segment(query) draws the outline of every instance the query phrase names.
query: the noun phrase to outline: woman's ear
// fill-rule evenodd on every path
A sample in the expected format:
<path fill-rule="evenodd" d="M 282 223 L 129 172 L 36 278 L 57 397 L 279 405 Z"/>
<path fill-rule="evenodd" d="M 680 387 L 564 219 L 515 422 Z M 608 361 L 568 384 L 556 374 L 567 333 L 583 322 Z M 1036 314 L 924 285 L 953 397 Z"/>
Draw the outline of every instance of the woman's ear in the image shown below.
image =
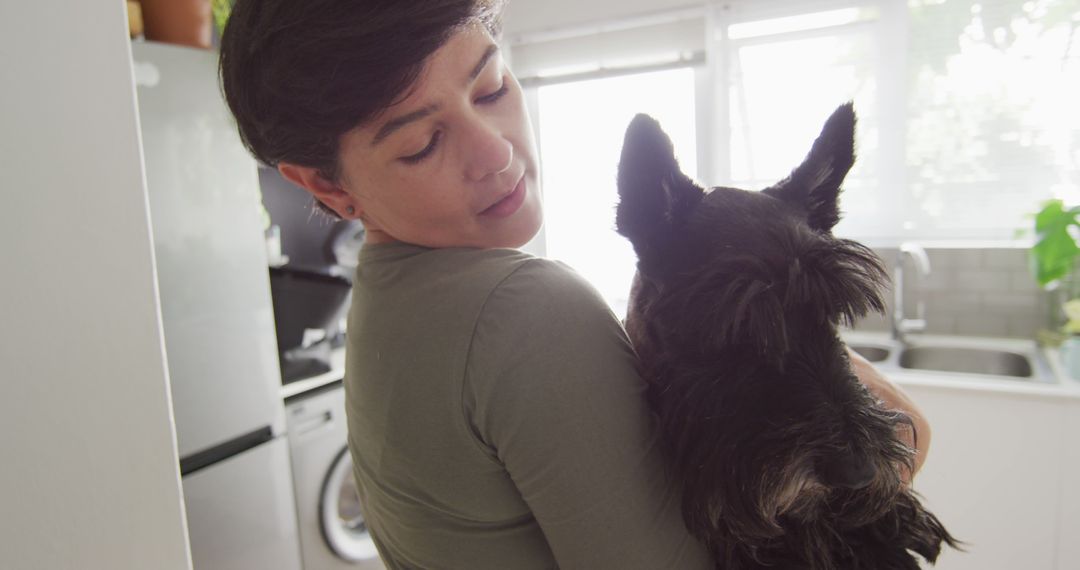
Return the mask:
<path fill-rule="evenodd" d="M 281 162 L 277 167 L 280 174 L 286 179 L 307 191 L 323 204 L 335 211 L 343 219 L 355 219 L 363 213 L 359 204 L 355 198 L 344 190 L 339 184 L 328 180 L 321 175 L 316 168 Z"/>

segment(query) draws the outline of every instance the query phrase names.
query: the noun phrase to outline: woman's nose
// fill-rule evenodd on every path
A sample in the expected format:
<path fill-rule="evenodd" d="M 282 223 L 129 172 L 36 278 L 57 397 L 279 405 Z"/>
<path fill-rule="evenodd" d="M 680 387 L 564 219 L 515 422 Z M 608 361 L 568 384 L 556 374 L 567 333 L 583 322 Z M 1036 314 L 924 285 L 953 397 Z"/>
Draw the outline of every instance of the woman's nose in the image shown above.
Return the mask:
<path fill-rule="evenodd" d="M 471 180 L 478 181 L 492 174 L 496 174 L 506 170 L 511 167 L 513 156 L 513 144 L 504 137 L 502 132 L 498 125 L 487 121 L 476 121 L 469 130 L 469 136 L 464 149 L 467 157 L 467 175 Z"/>

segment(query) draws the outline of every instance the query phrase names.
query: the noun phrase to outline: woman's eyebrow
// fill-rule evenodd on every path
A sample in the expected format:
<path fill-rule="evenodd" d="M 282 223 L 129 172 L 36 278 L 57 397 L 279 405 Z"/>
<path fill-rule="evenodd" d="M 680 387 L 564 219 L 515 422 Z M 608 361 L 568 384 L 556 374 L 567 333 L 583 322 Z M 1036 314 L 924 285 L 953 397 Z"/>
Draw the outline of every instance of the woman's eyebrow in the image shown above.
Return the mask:
<path fill-rule="evenodd" d="M 371 142 L 371 146 L 375 146 L 384 140 L 390 135 L 408 124 L 421 119 L 433 113 L 439 109 L 439 105 L 430 105 L 421 109 L 387 121 L 379 130 Z M 490 59 L 499 51 L 499 47 L 494 44 L 490 44 L 485 50 L 478 63 L 471 72 L 469 76 L 469 83 L 475 81 L 487 64 Z"/>
<path fill-rule="evenodd" d="M 475 81 L 482 71 L 488 62 L 499 50 L 498 46 L 494 44 L 490 44 L 485 51 L 478 63 L 469 76 L 469 83 Z"/>
<path fill-rule="evenodd" d="M 391 134 L 408 124 L 423 118 L 433 113 L 439 109 L 439 105 L 431 105 L 424 108 L 390 120 L 381 127 L 371 142 L 371 146 L 375 146 L 384 140 Z"/>

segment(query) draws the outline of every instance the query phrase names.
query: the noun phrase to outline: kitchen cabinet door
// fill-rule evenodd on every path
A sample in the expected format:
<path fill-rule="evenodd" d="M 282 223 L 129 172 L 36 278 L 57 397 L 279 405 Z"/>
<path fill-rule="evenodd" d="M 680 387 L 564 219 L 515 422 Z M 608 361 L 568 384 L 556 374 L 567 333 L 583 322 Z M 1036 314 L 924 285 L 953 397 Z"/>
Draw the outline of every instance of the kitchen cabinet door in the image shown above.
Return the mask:
<path fill-rule="evenodd" d="M 932 430 L 931 446 L 926 463 L 914 481 L 914 489 L 924 495 L 925 502 L 954 536 L 969 543 L 968 554 L 949 549 L 944 550 L 936 567 L 943 570 L 1080 569 L 1080 564 L 1058 566 L 1059 507 L 1063 468 L 1062 446 L 1064 438 L 1066 400 L 984 391 L 900 383 L 927 416 Z M 1070 546 L 1070 553 L 1075 556 L 1075 546 Z M 1073 434 L 1079 432 L 1074 421 Z"/>
<path fill-rule="evenodd" d="M 1067 403 L 1063 409 L 1064 419 L 1064 430 L 1062 440 L 1062 460 L 1063 464 L 1061 486 L 1061 501 L 1059 507 L 1060 522 L 1058 536 L 1058 559 L 1057 570 L 1075 570 L 1080 568 L 1080 441 L 1080 400 Z"/>
<path fill-rule="evenodd" d="M 183 484 L 193 566 L 194 570 L 301 570 L 302 564 L 287 441 L 285 437 L 280 437 L 184 477 Z"/>

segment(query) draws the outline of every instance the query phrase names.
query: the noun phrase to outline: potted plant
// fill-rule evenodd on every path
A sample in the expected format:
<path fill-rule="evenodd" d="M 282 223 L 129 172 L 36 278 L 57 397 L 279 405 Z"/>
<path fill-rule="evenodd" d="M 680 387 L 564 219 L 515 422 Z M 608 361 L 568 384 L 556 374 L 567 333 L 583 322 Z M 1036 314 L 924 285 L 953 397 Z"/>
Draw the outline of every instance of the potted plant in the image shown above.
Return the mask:
<path fill-rule="evenodd" d="M 145 36 L 147 40 L 207 49 L 211 48 L 211 0 L 140 0 L 144 23 Z"/>
<path fill-rule="evenodd" d="M 1051 293 L 1049 323 L 1053 333 L 1043 335 L 1042 340 L 1050 344 L 1059 344 L 1063 363 L 1066 371 L 1071 377 L 1080 379 L 1080 298 L 1075 277 L 1075 269 L 1080 250 L 1077 240 L 1080 235 L 1080 207 L 1067 208 L 1062 200 L 1051 200 L 1044 203 L 1042 208 L 1035 216 L 1035 242 L 1031 249 L 1030 259 L 1032 272 L 1040 286 Z"/>
<path fill-rule="evenodd" d="M 140 0 L 146 39 L 156 41 L 206 49 L 210 49 L 212 45 L 212 24 L 216 26 L 219 36 L 228 18 L 234 0 Z"/>
<path fill-rule="evenodd" d="M 1080 380 L 1080 299 L 1072 299 L 1062 304 L 1067 320 L 1061 331 L 1066 335 L 1060 347 L 1063 369 L 1069 377 Z"/>
<path fill-rule="evenodd" d="M 1035 216 L 1036 241 L 1031 250 L 1032 269 L 1039 284 L 1044 288 L 1054 286 L 1071 275 L 1075 265 L 1075 259 L 1080 253 L 1080 249 L 1073 234 L 1080 228 L 1080 223 L 1077 218 L 1080 214 L 1080 207 L 1066 208 L 1061 200 L 1051 200 L 1044 203 L 1043 207 Z"/>

